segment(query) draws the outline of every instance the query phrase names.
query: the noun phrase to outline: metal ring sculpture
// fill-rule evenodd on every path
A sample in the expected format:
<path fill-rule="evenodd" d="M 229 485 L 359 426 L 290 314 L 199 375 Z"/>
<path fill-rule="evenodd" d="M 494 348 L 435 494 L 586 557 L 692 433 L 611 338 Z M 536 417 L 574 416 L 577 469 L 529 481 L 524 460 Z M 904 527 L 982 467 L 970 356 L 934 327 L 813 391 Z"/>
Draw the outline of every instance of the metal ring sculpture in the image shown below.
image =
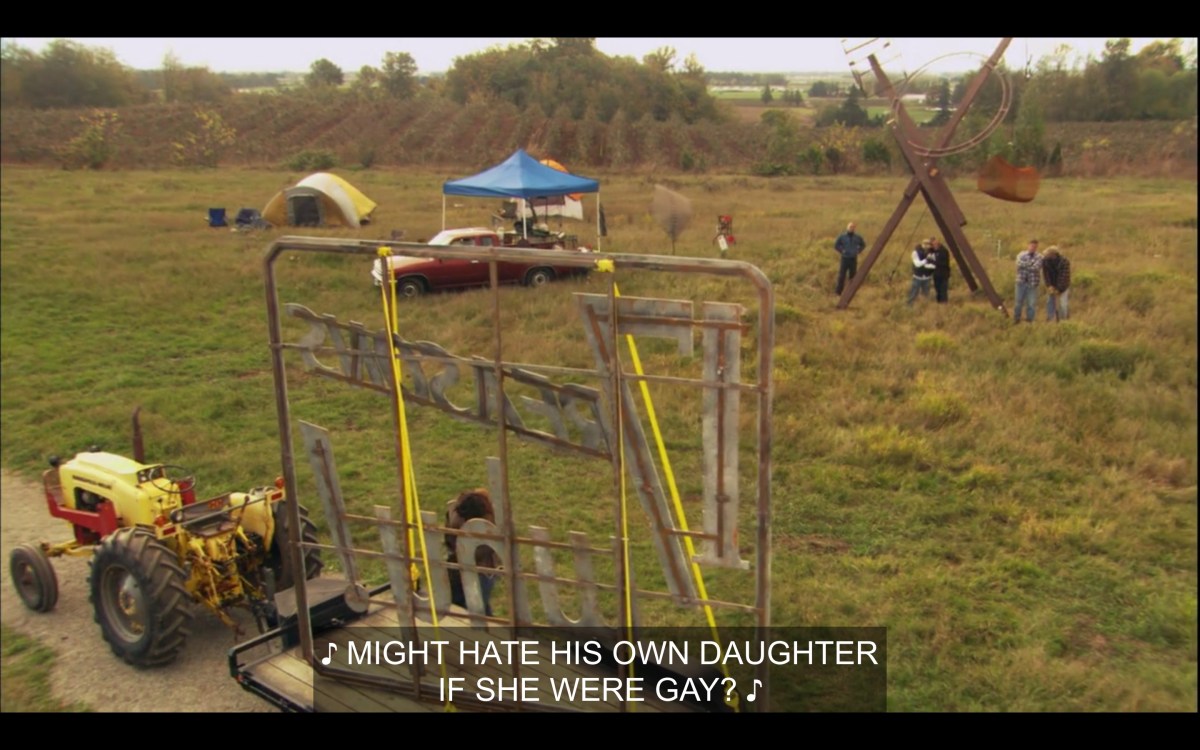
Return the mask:
<path fill-rule="evenodd" d="M 971 149 L 983 142 L 999 127 L 1010 110 L 1012 102 L 1012 86 L 1008 75 L 992 66 L 992 75 L 997 76 L 1001 86 L 1001 101 L 996 113 L 986 126 L 977 134 L 959 144 L 938 148 L 932 148 L 924 144 L 915 142 L 911 140 L 907 141 L 920 156 L 937 158 L 962 153 Z M 972 52 L 954 52 L 932 59 L 908 77 L 892 104 L 893 113 L 897 110 L 904 96 L 904 88 L 909 82 L 917 78 L 934 63 L 947 58 L 966 55 L 986 58 L 983 54 Z"/>

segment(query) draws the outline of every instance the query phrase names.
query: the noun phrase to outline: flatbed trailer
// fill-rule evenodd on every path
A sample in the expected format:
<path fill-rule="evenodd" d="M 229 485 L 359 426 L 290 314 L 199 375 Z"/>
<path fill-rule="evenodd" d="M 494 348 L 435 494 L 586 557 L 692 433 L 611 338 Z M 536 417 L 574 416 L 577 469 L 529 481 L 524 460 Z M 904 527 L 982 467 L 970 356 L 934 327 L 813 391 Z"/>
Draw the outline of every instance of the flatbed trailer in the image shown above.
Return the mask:
<path fill-rule="evenodd" d="M 346 654 L 352 641 L 359 647 L 374 642 L 384 643 L 398 636 L 401 626 L 395 606 L 387 606 L 390 584 L 371 590 L 368 611 L 357 614 L 341 600 L 347 585 L 343 579 L 322 578 L 310 582 L 315 650 L 313 661 L 306 660 L 295 633 L 296 619 L 286 608 L 295 601 L 288 591 L 280 595 L 279 605 L 287 623 L 234 647 L 229 653 L 230 673 L 242 687 L 286 712 L 419 712 L 444 711 L 446 702 L 440 694 L 439 683 L 443 676 L 437 667 L 427 666 L 416 681 L 408 665 L 373 665 L 331 670 L 319 663 L 321 652 Z M 470 696 L 456 695 L 453 704 L 479 711 L 509 712 L 522 709 L 543 712 L 617 712 L 684 713 L 709 711 L 715 706 L 699 701 L 663 701 L 649 695 L 635 705 L 610 694 L 607 699 L 559 699 L 543 688 L 534 702 L 521 703 L 511 700 L 497 700 L 494 691 L 486 701 Z M 521 664 L 514 677 L 535 677 L 539 685 L 548 686 L 550 680 L 605 679 L 619 676 L 613 665 L 554 664 L 545 642 L 536 642 L 537 665 Z M 468 638 L 484 648 L 488 640 L 501 640 L 504 636 L 473 627 L 467 612 L 462 610 L 440 621 L 439 629 L 424 625 L 421 632 L 449 641 L 444 653 L 452 656 L 458 639 Z M 512 665 L 462 664 L 450 657 L 444 678 L 461 677 L 472 682 L 486 678 L 494 682 L 514 679 Z M 670 673 L 659 666 L 653 674 L 660 675 Z"/>

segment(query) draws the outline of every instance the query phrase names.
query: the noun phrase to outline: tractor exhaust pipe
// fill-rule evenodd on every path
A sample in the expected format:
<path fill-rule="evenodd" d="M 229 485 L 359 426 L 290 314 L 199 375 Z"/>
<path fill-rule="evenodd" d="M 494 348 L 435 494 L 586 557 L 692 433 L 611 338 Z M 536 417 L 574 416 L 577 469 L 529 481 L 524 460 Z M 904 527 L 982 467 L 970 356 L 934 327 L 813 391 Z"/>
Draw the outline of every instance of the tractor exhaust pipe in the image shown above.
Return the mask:
<path fill-rule="evenodd" d="M 145 464 L 143 440 L 142 434 L 140 426 L 139 415 L 141 408 L 139 404 L 134 410 L 132 414 L 133 458 L 139 463 Z"/>

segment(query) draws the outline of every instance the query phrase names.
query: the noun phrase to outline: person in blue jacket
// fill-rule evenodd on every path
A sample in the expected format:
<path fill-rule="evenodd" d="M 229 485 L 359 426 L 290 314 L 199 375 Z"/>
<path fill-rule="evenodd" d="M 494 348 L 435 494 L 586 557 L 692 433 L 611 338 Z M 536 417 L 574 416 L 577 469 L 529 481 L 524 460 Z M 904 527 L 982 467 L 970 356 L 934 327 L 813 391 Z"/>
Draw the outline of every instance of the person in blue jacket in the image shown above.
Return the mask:
<path fill-rule="evenodd" d="M 836 291 L 838 295 L 842 294 L 847 279 L 852 279 L 857 271 L 857 259 L 859 255 L 865 248 L 865 240 L 860 234 L 856 233 L 856 223 L 850 221 L 845 231 L 838 236 L 834 244 L 834 249 L 840 254 L 840 263 Z"/>

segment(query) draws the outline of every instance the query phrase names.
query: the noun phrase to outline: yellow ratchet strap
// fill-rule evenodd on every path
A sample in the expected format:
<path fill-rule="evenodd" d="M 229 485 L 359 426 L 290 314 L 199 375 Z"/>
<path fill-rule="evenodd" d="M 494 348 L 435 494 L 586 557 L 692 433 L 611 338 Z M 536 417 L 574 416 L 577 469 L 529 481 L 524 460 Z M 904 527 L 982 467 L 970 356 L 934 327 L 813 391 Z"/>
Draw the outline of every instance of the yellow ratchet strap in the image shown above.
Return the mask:
<path fill-rule="evenodd" d="M 394 334 L 398 325 L 396 288 L 395 277 L 387 260 L 392 250 L 387 247 L 379 247 L 378 252 L 388 278 L 388 285 L 381 288 L 384 317 L 388 324 L 388 344 L 394 388 L 397 396 L 398 418 L 402 448 L 402 481 L 405 487 L 406 505 L 406 516 L 410 519 L 415 518 L 422 562 L 424 569 L 432 622 L 436 639 L 440 638 L 438 616 L 434 599 L 431 569 L 413 468 L 403 392 L 401 388 L 402 376 L 402 364 L 395 347 Z M 447 699 L 444 706 L 445 712 L 456 712 L 454 705 Z M 410 551 L 412 546 L 414 532 L 410 521 L 408 528 Z M 443 683 L 447 677 L 446 664 L 439 662 Z M 419 574 L 414 563 L 410 568 L 415 583 Z"/>

